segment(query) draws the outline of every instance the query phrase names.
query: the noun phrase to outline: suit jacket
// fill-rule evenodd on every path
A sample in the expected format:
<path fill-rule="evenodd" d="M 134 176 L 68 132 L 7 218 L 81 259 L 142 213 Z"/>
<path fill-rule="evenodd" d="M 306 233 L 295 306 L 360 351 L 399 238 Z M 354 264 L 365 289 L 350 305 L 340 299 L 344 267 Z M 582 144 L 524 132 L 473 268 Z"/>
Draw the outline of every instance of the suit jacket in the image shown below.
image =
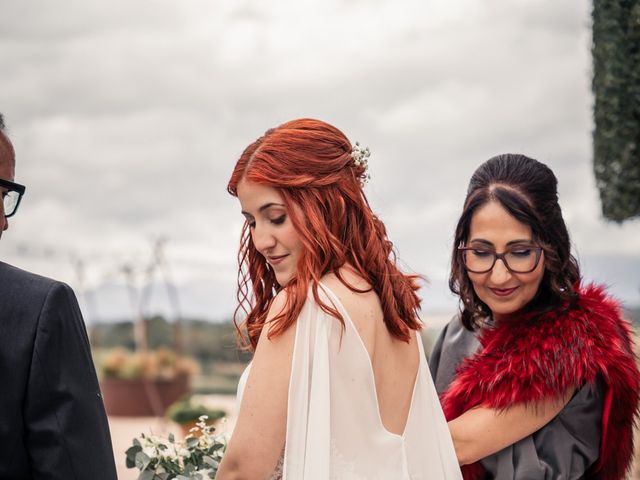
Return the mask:
<path fill-rule="evenodd" d="M 74 293 L 66 284 L 30 273 L 0 262 L 0 480 L 78 479 L 113 480 L 117 478 L 107 419 L 93 363 L 85 327 Z"/>

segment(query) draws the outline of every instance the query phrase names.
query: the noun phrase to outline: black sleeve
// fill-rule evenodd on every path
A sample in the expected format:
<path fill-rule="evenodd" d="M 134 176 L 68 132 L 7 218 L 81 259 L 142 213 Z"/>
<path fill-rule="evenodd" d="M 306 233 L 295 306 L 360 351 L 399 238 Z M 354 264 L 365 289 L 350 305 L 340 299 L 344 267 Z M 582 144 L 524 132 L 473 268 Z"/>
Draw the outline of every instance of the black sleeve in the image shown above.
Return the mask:
<path fill-rule="evenodd" d="M 85 326 L 73 291 L 65 284 L 55 283 L 48 292 L 39 316 L 24 405 L 25 441 L 30 460 L 33 480 L 50 479 L 72 479 L 113 480 L 117 479 L 108 424 L 92 359 Z"/>

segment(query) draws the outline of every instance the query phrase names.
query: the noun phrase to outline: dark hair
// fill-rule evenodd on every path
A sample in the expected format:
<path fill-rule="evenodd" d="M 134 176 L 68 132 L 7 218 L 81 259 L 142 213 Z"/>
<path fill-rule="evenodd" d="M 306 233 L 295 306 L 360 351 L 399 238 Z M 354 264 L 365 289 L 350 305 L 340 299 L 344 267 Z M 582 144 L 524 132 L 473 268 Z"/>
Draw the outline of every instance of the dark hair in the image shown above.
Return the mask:
<path fill-rule="evenodd" d="M 1 112 L 0 115 L 0 132 L 4 131 L 5 127 L 4 118 Z"/>
<path fill-rule="evenodd" d="M 449 288 L 460 297 L 461 318 L 464 326 L 471 331 L 492 314 L 487 305 L 479 299 L 475 292 L 457 248 L 467 241 L 472 217 L 477 209 L 491 201 L 497 201 L 516 219 L 531 228 L 534 241 L 542 247 L 544 252 L 545 272 L 536 296 L 524 309 L 537 316 L 564 304 L 573 305 L 576 299 L 575 284 L 581 278 L 578 263 L 571 253 L 569 236 L 558 201 L 556 176 L 546 165 L 523 155 L 515 154 L 504 154 L 492 158 L 481 165 L 471 177 L 462 213 L 455 231 Z"/>

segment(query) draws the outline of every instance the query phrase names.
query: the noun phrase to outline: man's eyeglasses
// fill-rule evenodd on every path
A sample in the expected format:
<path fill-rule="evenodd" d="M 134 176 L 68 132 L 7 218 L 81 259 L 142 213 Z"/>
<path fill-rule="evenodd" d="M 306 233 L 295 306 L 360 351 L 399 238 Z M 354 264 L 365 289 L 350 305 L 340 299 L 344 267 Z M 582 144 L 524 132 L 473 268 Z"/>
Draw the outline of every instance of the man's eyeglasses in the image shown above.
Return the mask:
<path fill-rule="evenodd" d="M 474 273 L 486 273 L 492 270 L 497 260 L 500 259 L 508 270 L 513 273 L 529 273 L 537 268 L 541 255 L 542 247 L 536 246 L 516 246 L 500 254 L 489 248 L 485 247 L 464 247 L 460 246 L 458 250 L 467 271 Z"/>
<path fill-rule="evenodd" d="M 25 186 L 0 178 L 0 189 L 5 189 L 2 193 L 5 219 L 6 218 L 10 217 L 16 213 L 22 197 L 26 189 Z"/>

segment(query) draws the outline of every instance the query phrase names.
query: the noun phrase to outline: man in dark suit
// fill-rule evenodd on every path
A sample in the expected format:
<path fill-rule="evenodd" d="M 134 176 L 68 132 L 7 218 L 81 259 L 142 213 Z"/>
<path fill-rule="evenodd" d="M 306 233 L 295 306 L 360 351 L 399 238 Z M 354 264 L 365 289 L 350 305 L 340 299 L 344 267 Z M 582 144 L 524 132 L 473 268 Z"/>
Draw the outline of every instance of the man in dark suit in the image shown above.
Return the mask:
<path fill-rule="evenodd" d="M 0 480 L 72 479 L 77 480 L 113 480 L 117 479 L 107 419 L 92 359 L 85 326 L 73 291 L 66 284 L 23 271 L 0 261 Z M 0 189 L 3 199 L 0 209 L 0 237 L 8 227 L 8 218 L 15 213 L 25 188 L 14 182 L 15 152 L 4 130 L 3 118 L 0 113 Z"/>

